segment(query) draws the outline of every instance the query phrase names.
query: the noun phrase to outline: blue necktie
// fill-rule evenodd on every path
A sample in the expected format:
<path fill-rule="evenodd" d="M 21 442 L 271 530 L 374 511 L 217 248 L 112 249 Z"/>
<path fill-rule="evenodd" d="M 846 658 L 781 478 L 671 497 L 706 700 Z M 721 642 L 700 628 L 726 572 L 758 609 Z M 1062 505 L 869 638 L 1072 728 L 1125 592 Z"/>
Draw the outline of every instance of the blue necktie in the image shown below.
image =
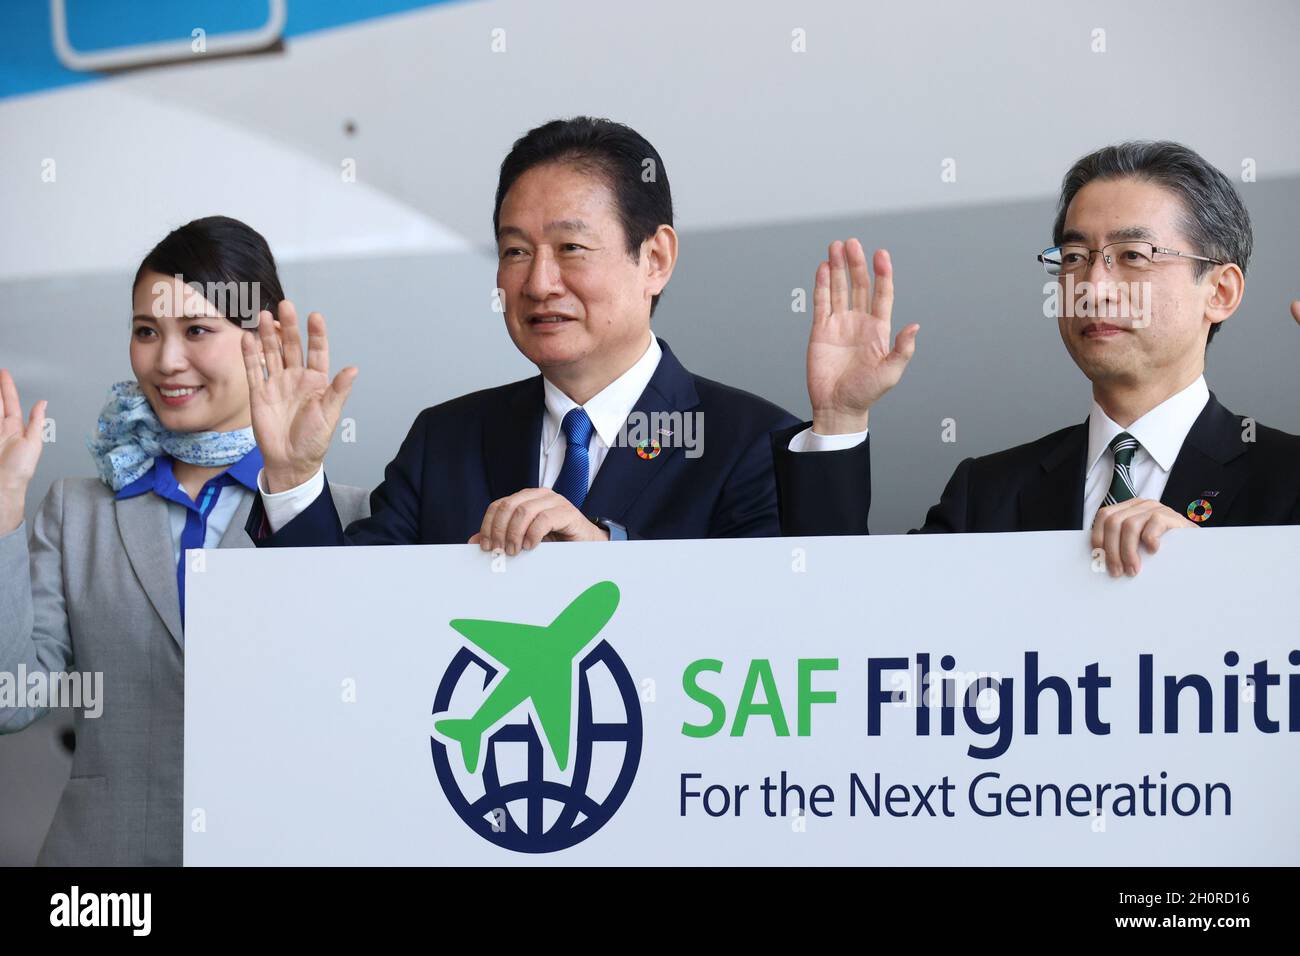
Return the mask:
<path fill-rule="evenodd" d="M 581 509 L 588 491 L 589 473 L 589 443 L 593 428 L 592 422 L 583 408 L 579 406 L 570 410 L 563 419 L 562 428 L 566 438 L 566 449 L 563 464 L 553 487 L 554 491 L 569 500 L 576 508 Z"/>

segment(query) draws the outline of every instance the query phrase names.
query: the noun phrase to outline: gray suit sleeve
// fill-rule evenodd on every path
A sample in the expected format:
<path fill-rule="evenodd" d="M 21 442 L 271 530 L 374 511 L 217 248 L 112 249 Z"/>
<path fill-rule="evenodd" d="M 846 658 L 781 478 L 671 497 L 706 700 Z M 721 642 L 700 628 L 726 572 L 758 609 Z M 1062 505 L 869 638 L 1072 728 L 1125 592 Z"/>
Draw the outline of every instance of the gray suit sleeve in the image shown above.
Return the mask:
<path fill-rule="evenodd" d="M 25 538 L 26 524 L 0 539 L 0 670 L 15 696 L 19 691 L 20 672 L 48 674 L 65 672 L 72 663 L 72 641 L 67 619 L 62 568 L 63 480 L 54 482 L 31 524 L 30 542 Z M 8 694 L 0 694 L 0 734 L 20 731 L 48 712 L 48 707 L 6 706 Z"/>

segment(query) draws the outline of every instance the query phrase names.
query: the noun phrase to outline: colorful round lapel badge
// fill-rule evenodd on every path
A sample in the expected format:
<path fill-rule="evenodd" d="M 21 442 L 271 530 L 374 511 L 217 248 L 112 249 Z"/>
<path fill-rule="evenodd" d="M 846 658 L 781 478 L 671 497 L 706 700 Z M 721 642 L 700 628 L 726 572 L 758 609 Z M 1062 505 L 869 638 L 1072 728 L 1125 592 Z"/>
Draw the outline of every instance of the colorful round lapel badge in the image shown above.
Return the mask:
<path fill-rule="evenodd" d="M 661 443 L 657 440 L 647 440 L 638 443 L 635 447 L 638 457 L 644 460 L 648 460 L 653 459 L 659 455 L 661 451 Z"/>
<path fill-rule="evenodd" d="M 1208 500 L 1202 498 L 1191 502 L 1187 507 L 1186 513 L 1188 518 L 1195 522 L 1202 523 L 1209 519 L 1213 512 L 1212 506 Z"/>

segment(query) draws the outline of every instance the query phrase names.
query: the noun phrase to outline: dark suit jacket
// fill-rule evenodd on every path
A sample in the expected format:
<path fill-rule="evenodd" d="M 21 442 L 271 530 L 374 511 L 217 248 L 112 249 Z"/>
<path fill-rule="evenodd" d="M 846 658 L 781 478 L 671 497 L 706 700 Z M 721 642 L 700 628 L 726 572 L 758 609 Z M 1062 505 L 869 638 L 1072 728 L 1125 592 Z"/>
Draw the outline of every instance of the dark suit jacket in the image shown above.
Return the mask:
<path fill-rule="evenodd" d="M 267 534 L 260 495 L 245 526 L 258 547 L 465 543 L 478 529 L 490 502 L 539 484 L 539 462 L 544 403 L 543 378 L 537 377 L 465 395 L 421 412 L 371 498 L 371 516 L 342 529 L 328 488 L 303 512 L 274 534 Z M 626 526 L 630 537 L 651 539 L 778 536 L 781 532 L 772 459 L 772 431 L 789 426 L 801 430 L 793 416 L 759 397 L 689 373 L 661 339 L 662 360 L 633 410 L 645 412 L 702 412 L 702 455 L 692 458 L 668 440 L 654 458 L 641 458 L 633 447 L 611 447 L 581 509 L 589 518 L 606 518 Z M 817 510 L 811 507 L 787 522 L 796 534 L 828 533 L 834 522 L 833 509 L 821 513 L 827 524 L 816 525 Z"/>
<path fill-rule="evenodd" d="M 1083 502 L 1089 425 L 1085 421 L 1021 446 L 960 462 L 937 504 L 930 509 L 919 533 L 1072 530 L 1084 529 Z M 1197 499 L 1209 500 L 1213 512 L 1203 527 L 1300 524 L 1300 437 L 1256 424 L 1253 442 L 1242 437 L 1249 434 L 1246 421 L 1224 408 L 1212 394 L 1189 432 L 1171 470 L 1161 502 L 1181 514 Z M 818 484 L 837 502 L 841 533 L 867 534 L 870 499 L 870 441 L 848 451 L 796 455 L 785 449 L 793 430 L 775 436 L 778 483 L 783 501 L 804 502 Z M 798 517 L 797 506 L 788 513 Z"/>

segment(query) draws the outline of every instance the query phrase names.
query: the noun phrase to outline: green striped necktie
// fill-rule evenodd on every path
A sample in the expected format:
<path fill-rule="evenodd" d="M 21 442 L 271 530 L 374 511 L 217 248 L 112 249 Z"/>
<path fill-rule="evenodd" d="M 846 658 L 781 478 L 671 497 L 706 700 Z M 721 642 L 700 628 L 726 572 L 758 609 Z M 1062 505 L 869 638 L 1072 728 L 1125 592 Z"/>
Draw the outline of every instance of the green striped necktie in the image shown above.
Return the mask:
<path fill-rule="evenodd" d="M 1131 463 L 1139 444 L 1133 436 L 1126 432 L 1122 432 L 1111 441 L 1109 446 L 1114 456 L 1114 470 L 1109 490 L 1103 502 L 1103 507 L 1112 505 L 1135 498 L 1136 492 L 1130 470 Z"/>

